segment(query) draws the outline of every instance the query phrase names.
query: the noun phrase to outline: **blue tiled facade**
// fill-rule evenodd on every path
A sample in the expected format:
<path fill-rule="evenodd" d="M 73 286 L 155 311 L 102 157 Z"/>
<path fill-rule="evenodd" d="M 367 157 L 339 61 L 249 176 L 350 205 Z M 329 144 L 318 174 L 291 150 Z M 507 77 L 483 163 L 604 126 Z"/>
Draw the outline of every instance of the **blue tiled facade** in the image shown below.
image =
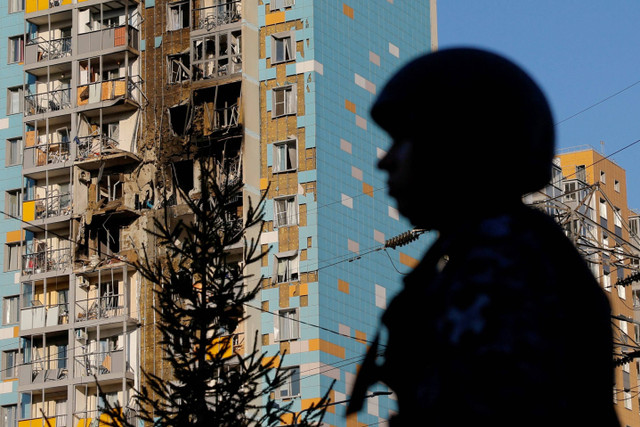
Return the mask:
<path fill-rule="evenodd" d="M 22 87 L 23 80 L 21 52 L 14 52 L 10 39 L 24 35 L 24 10 L 19 1 L 2 2 L 0 7 L 0 139 L 3 147 L 0 151 L 0 165 L 4 166 L 0 179 L 0 205 L 2 209 L 0 216 L 0 259 L 4 265 L 0 273 L 0 296 L 3 302 L 0 306 L 0 314 L 2 321 L 0 328 L 0 367 L 2 373 L 0 385 L 0 426 L 15 425 L 17 412 L 12 412 L 11 407 L 17 404 L 17 383 L 16 379 L 18 358 L 9 356 L 9 352 L 18 350 L 17 325 L 17 301 L 10 309 L 14 312 L 9 313 L 7 309 L 11 304 L 5 304 L 7 298 L 19 295 L 19 284 L 18 269 L 20 259 L 17 258 L 18 263 L 10 263 L 7 251 L 7 233 L 21 229 L 18 217 L 13 220 L 12 215 L 18 213 L 10 204 L 7 191 L 17 197 L 21 184 L 21 158 L 23 129 L 22 110 L 12 111 L 10 88 Z M 19 206 L 19 199 L 14 198 L 12 202 Z M 20 106 L 23 92 L 18 92 Z M 10 154 L 13 148 L 18 148 L 18 153 Z M 9 147 L 10 141 L 14 141 L 13 147 Z"/>
<path fill-rule="evenodd" d="M 265 40 L 265 56 L 260 59 L 260 81 L 266 85 L 287 85 L 302 75 L 303 91 L 298 93 L 297 129 L 297 135 L 304 134 L 304 148 L 315 151 L 315 167 L 299 168 L 296 175 L 298 186 L 307 190 L 298 192 L 297 204 L 305 207 L 305 220 L 298 225 L 298 253 L 304 253 L 299 262 L 301 288 L 298 295 L 292 290 L 284 308 L 281 287 L 273 287 L 262 291 L 262 304 L 268 303 L 269 310 L 262 315 L 263 336 L 271 333 L 277 326 L 277 309 L 298 309 L 300 338 L 285 344 L 271 339 L 268 347 L 272 352 L 289 349 L 283 365 L 300 367 L 300 388 L 292 409 L 299 412 L 307 401 L 321 397 L 335 378 L 333 402 L 347 401 L 350 397 L 350 388 L 368 345 L 374 338 L 385 304 L 401 287 L 402 274 L 412 269 L 407 260 L 418 260 L 434 236 L 425 233 L 416 243 L 393 250 L 382 250 L 385 240 L 411 229 L 410 225 L 399 216 L 385 190 L 385 176 L 376 169 L 376 162 L 389 146 L 390 140 L 371 120 L 368 113 L 372 102 L 388 77 L 404 62 L 431 47 L 429 0 L 411 1 L 374 0 L 328 1 L 296 0 L 294 5 L 273 11 L 269 2 L 259 6 L 259 23 L 267 28 L 271 25 L 279 26 L 275 31 L 261 33 Z M 298 24 L 295 35 L 297 45 L 295 60 L 285 64 L 285 75 L 270 64 L 271 38 L 268 34 L 293 28 L 294 23 Z M 374 424 L 386 419 L 395 407 L 393 399 L 380 396 L 358 415 L 358 422 Z M 274 278 L 275 258 L 283 242 L 272 239 L 269 243 L 269 265 L 263 267 L 262 274 L 268 278 Z M 324 421 L 330 425 L 346 425 L 343 404 L 327 414 Z M 273 167 L 274 161 L 269 137 L 262 134 L 263 142 L 266 146 L 267 168 Z M 265 90 L 267 112 L 262 116 L 269 118 L 273 92 Z M 273 219 L 275 205 L 267 203 L 267 219 Z M 416 185 L 416 200 L 427 196 Z M 408 343 L 407 357 L 411 356 L 415 343 Z M 267 126 L 266 134 L 274 134 Z M 307 191 L 310 183 L 315 191 Z M 287 128 L 287 136 L 294 130 Z"/>

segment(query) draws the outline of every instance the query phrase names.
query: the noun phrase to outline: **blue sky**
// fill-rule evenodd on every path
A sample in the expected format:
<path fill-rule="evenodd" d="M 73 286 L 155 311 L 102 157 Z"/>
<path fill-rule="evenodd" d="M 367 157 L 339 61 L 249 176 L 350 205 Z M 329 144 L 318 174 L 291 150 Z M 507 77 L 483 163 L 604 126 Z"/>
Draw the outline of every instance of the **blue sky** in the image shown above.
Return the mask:
<path fill-rule="evenodd" d="M 558 149 L 589 145 L 600 151 L 604 147 L 605 156 L 623 150 L 610 158 L 626 170 L 629 207 L 640 211 L 640 142 L 628 148 L 623 148 L 640 139 L 640 0 L 438 0 L 438 35 L 440 48 L 464 45 L 487 48 L 507 56 L 528 71 L 544 90 L 552 106 L 557 132 L 557 145 Z"/>

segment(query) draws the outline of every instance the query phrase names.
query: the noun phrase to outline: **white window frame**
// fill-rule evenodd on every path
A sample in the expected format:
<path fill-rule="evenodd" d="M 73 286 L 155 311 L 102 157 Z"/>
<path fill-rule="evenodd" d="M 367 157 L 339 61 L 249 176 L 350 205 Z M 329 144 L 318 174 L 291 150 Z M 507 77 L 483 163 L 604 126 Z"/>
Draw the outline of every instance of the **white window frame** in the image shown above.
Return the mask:
<path fill-rule="evenodd" d="M 279 33 L 271 35 L 271 64 L 276 64 L 293 61 L 296 59 L 296 53 L 295 32 L 293 31 Z"/>
<path fill-rule="evenodd" d="M 19 352 L 16 348 L 12 350 L 7 350 L 2 352 L 2 378 L 3 380 L 17 377 L 18 357 Z"/>
<path fill-rule="evenodd" d="M 7 63 L 10 64 L 20 63 L 24 61 L 24 49 L 25 45 L 24 40 L 24 35 L 15 35 L 17 36 L 8 37 Z"/>
<path fill-rule="evenodd" d="M 272 117 L 274 118 L 297 114 L 297 84 L 290 84 L 292 85 L 283 86 L 272 89 Z"/>
<path fill-rule="evenodd" d="M 297 139 L 287 139 L 289 140 L 278 141 L 273 144 L 273 158 L 272 173 L 278 173 L 287 172 L 296 170 L 298 167 L 298 154 Z"/>
<path fill-rule="evenodd" d="M 21 165 L 22 163 L 23 140 L 22 137 L 15 137 L 13 138 L 8 138 L 6 141 L 5 166 L 12 166 Z"/>
<path fill-rule="evenodd" d="M 21 215 L 22 201 L 22 191 L 19 189 L 15 189 L 11 190 L 7 190 L 5 193 L 5 203 L 4 207 L 5 217 L 6 218 L 20 219 Z"/>
<path fill-rule="evenodd" d="M 5 243 L 4 252 L 5 252 L 4 259 L 4 272 L 19 270 L 21 262 L 21 246 L 20 242 L 14 242 L 10 243 Z"/>
<path fill-rule="evenodd" d="M 7 115 L 18 114 L 23 112 L 24 99 L 23 98 L 23 90 L 22 86 L 16 86 L 14 87 L 7 88 Z"/>
<path fill-rule="evenodd" d="M 8 325 L 17 324 L 19 321 L 19 295 L 14 295 L 12 296 L 8 296 L 3 298 L 2 311 L 2 325 Z"/>
<path fill-rule="evenodd" d="M 9 8 L 8 12 L 11 13 L 23 12 L 25 9 L 25 0 L 9 0 Z"/>
<path fill-rule="evenodd" d="M 0 427 L 17 427 L 18 423 L 17 416 L 17 404 L 10 405 L 3 405 L 0 409 Z"/>
<path fill-rule="evenodd" d="M 275 341 L 290 341 L 300 339 L 299 316 L 298 308 L 290 308 L 279 310 L 278 315 L 277 324 L 278 326 L 275 331 Z"/>
<path fill-rule="evenodd" d="M 277 254 L 275 255 L 274 270 L 274 279 L 275 283 L 282 283 L 298 281 L 300 276 L 299 265 L 299 253 L 295 250 Z"/>
<path fill-rule="evenodd" d="M 274 228 L 297 225 L 299 220 L 299 212 L 297 200 L 297 196 L 294 195 L 290 196 L 279 197 L 274 199 Z"/>
<path fill-rule="evenodd" d="M 180 30 L 184 28 L 189 28 L 190 16 L 190 1 L 179 1 L 181 2 L 169 3 L 168 2 L 166 11 L 167 15 L 166 23 L 167 31 L 175 31 Z M 185 13 L 186 15 L 186 24 L 185 21 Z"/>
<path fill-rule="evenodd" d="M 190 59 L 189 54 L 181 53 L 183 54 L 177 54 L 167 55 L 167 71 L 168 75 L 167 79 L 169 84 L 177 84 L 191 80 Z M 184 63 L 184 59 L 188 59 L 190 63 L 186 64 Z"/>
<path fill-rule="evenodd" d="M 279 10 L 283 9 L 287 7 L 293 7 L 295 4 L 295 0 L 271 0 L 270 7 L 270 11 Z"/>
<path fill-rule="evenodd" d="M 287 372 L 286 378 L 283 384 L 278 390 L 278 398 L 283 399 L 291 399 L 296 397 L 300 395 L 300 367 L 292 367 L 290 368 L 285 368 Z"/>
<path fill-rule="evenodd" d="M 607 219 L 607 205 L 606 200 L 602 199 L 600 199 L 599 202 L 599 209 L 600 217 L 604 219 Z"/>
<path fill-rule="evenodd" d="M 621 209 L 616 207 L 614 207 L 614 225 L 620 228 L 622 228 L 622 222 Z"/>

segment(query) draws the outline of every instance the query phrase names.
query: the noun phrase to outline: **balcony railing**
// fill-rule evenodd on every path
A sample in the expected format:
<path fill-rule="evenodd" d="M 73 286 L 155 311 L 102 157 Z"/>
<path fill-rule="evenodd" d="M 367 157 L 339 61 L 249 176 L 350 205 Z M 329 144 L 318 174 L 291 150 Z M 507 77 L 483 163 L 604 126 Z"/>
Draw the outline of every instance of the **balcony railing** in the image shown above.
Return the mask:
<path fill-rule="evenodd" d="M 47 250 L 24 254 L 22 257 L 22 273 L 25 275 L 36 274 L 55 271 L 62 271 L 71 267 L 71 248 L 60 248 L 62 249 Z"/>
<path fill-rule="evenodd" d="M 137 50 L 139 47 L 139 30 L 133 26 L 127 25 L 121 25 L 78 34 L 78 53 L 80 54 L 119 47 L 130 47 Z"/>
<path fill-rule="evenodd" d="M 139 76 L 134 76 L 126 78 L 124 77 L 78 86 L 77 102 L 78 106 L 91 104 L 103 101 L 108 101 L 122 98 L 132 100 L 138 103 L 141 103 L 141 92 L 140 88 L 141 80 Z"/>
<path fill-rule="evenodd" d="M 118 148 L 119 142 L 105 135 L 100 134 L 98 135 L 93 135 L 77 137 L 74 140 L 77 146 L 77 151 L 76 160 L 85 160 L 94 157 L 112 153 Z"/>
<path fill-rule="evenodd" d="M 239 21 L 241 19 L 242 15 L 241 1 L 231 1 L 218 5 L 199 8 L 194 8 L 193 13 L 194 18 L 193 21 L 195 30 L 202 29 L 211 30 L 222 25 Z"/>
<path fill-rule="evenodd" d="M 124 350 L 118 350 L 91 352 L 79 355 L 74 358 L 75 362 L 74 372 L 76 377 L 86 376 L 101 375 L 112 373 L 124 373 L 126 367 Z"/>
<path fill-rule="evenodd" d="M 80 322 L 89 320 L 111 318 L 126 314 L 126 308 L 124 304 L 125 299 L 123 294 L 114 294 L 100 297 L 81 300 L 77 300 L 75 304 L 76 317 L 76 321 Z"/>
<path fill-rule="evenodd" d="M 57 304 L 45 306 L 37 300 L 34 306 L 22 308 L 20 314 L 20 330 L 27 330 L 35 328 L 41 328 L 47 326 L 51 326 L 67 324 L 69 323 L 69 306 L 67 303 Z"/>
<path fill-rule="evenodd" d="M 33 115 L 62 110 L 71 107 L 71 88 L 67 88 L 41 93 L 29 94 L 25 95 L 25 105 L 24 112 L 25 116 Z"/>
<path fill-rule="evenodd" d="M 25 200 L 25 204 L 34 203 L 34 220 L 39 220 L 62 215 L 70 215 L 71 211 L 71 194 L 69 193 L 59 194 L 55 193 L 44 197 L 32 200 Z"/>
<path fill-rule="evenodd" d="M 18 379 L 21 385 L 41 383 L 61 380 L 67 378 L 68 374 L 67 364 L 67 360 L 66 356 L 61 358 L 43 358 L 22 364 L 18 368 Z"/>
<path fill-rule="evenodd" d="M 33 146 L 24 148 L 23 166 L 27 168 L 30 167 L 43 166 L 49 164 L 55 164 L 62 163 L 70 159 L 70 142 L 59 142 L 61 143 L 40 144 Z"/>
<path fill-rule="evenodd" d="M 28 43 L 25 49 L 25 61 L 27 64 L 37 62 L 53 60 L 66 57 L 72 54 L 72 47 L 71 37 L 65 37 L 52 40 L 46 40 L 41 37 L 37 37 Z"/>

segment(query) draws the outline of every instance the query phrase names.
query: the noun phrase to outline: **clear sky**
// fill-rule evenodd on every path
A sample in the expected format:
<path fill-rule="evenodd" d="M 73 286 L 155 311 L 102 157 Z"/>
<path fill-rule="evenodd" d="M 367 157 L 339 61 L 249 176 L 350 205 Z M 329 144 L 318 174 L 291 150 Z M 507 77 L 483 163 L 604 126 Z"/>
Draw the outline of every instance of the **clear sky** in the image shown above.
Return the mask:
<path fill-rule="evenodd" d="M 437 0 L 439 48 L 465 45 L 486 48 L 505 55 L 523 67 L 542 87 L 551 104 L 556 124 L 558 149 L 589 145 L 608 156 L 626 170 L 629 207 L 640 211 L 640 142 L 625 148 L 640 139 L 640 0 Z"/>

